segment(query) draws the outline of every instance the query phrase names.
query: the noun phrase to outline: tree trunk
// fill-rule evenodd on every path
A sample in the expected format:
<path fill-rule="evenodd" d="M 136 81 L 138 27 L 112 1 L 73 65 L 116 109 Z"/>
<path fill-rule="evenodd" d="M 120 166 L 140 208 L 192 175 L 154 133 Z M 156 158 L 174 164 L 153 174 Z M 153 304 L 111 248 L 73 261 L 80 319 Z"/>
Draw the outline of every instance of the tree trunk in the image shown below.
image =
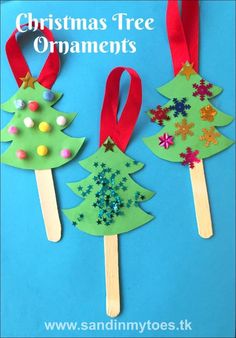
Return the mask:
<path fill-rule="evenodd" d="M 198 227 L 198 231 L 200 236 L 204 238 L 210 238 L 213 234 L 211 216 L 210 208 L 209 204 L 207 187 L 205 177 L 204 170 L 203 161 L 195 164 L 195 167 L 192 169 L 190 169 L 190 173 L 192 185 L 193 194 L 194 198 L 195 209 Z"/>
<path fill-rule="evenodd" d="M 59 217 L 56 196 L 54 186 L 52 172 L 50 168 L 45 170 L 35 170 L 36 179 L 42 212 L 48 240 L 54 242 L 58 242 L 61 238 L 61 225 Z"/>
<path fill-rule="evenodd" d="M 104 236 L 104 246 L 105 266 L 106 288 L 106 311 L 108 316 L 113 317 L 117 317 L 120 312 L 120 294 L 119 279 L 118 244 L 118 235 L 114 235 L 110 236 Z"/>

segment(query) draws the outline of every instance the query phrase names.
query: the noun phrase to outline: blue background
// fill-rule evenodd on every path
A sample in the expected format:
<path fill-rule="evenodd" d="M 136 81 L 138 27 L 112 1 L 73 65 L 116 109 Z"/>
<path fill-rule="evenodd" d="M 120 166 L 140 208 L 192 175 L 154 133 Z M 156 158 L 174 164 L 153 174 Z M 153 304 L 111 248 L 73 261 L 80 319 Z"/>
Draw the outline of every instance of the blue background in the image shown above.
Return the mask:
<path fill-rule="evenodd" d="M 122 293 L 122 311 L 117 321 L 177 321 L 187 319 L 192 322 L 192 331 L 162 331 L 145 332 L 142 336 L 175 337 L 234 337 L 234 146 L 205 161 L 205 166 L 215 234 L 211 240 L 203 240 L 198 236 L 189 173 L 188 169 L 155 157 L 142 141 L 142 137 L 152 135 L 160 129 L 149 121 L 144 113 L 150 108 L 167 101 L 154 90 L 173 78 L 172 65 L 165 27 L 166 1 L 117 2 L 22 1 L 2 3 L 2 37 L 1 54 L 2 83 L 1 102 L 7 101 L 15 92 L 17 87 L 5 56 L 4 44 L 15 26 L 15 17 L 21 12 L 33 12 L 34 17 L 46 17 L 51 13 L 55 17 L 105 17 L 109 20 L 114 13 L 127 12 L 130 17 L 155 17 L 155 31 L 118 31 L 112 23 L 107 31 L 55 31 L 55 40 L 121 40 L 125 37 L 137 42 L 137 54 L 68 54 L 62 57 L 62 70 L 53 88 L 64 93 L 63 98 L 56 105 L 56 109 L 68 112 L 77 111 L 79 115 L 67 130 L 70 135 L 87 137 L 86 143 L 76 160 L 54 171 L 59 207 L 68 208 L 79 204 L 79 198 L 66 186 L 66 182 L 78 181 L 88 175 L 76 162 L 95 152 L 98 146 L 100 110 L 103 98 L 105 81 L 112 68 L 119 65 L 130 66 L 138 71 L 143 80 L 143 102 L 141 114 L 127 152 L 132 157 L 145 163 L 145 168 L 134 176 L 142 185 L 155 191 L 156 195 L 149 201 L 143 204 L 144 209 L 153 213 L 156 218 L 147 225 L 119 237 L 121 289 Z M 57 244 L 47 242 L 36 186 L 34 173 L 2 165 L 2 305 L 4 311 L 2 321 L 2 336 L 7 337 L 65 337 L 86 336 L 141 336 L 138 332 L 93 331 L 81 332 L 46 332 L 43 321 L 108 321 L 105 311 L 104 256 L 102 238 L 90 236 L 75 229 L 62 214 L 63 240 Z M 234 115 L 234 72 L 235 47 L 234 42 L 234 1 L 201 1 L 201 27 L 200 64 L 201 74 L 210 81 L 224 88 L 223 94 L 214 99 L 214 105 L 230 115 Z M 46 56 L 32 52 L 33 36 L 21 37 L 21 44 L 33 74 L 37 75 L 42 66 Z M 220 130 L 227 136 L 234 139 L 234 123 Z M 2 112 L 2 126 L 11 118 L 10 114 Z M 128 85 L 123 83 L 122 92 L 124 98 Z"/>

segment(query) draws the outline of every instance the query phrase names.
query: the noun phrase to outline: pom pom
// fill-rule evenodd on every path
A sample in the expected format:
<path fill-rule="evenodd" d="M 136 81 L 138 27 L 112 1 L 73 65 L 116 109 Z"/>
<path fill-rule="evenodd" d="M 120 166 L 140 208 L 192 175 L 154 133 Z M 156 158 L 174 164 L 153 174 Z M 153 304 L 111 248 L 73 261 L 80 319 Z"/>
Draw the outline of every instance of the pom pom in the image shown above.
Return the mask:
<path fill-rule="evenodd" d="M 51 129 L 51 127 L 49 123 L 43 121 L 43 122 L 40 123 L 38 128 L 40 128 L 38 129 L 42 132 L 49 132 Z"/>
<path fill-rule="evenodd" d="M 24 119 L 24 124 L 27 128 L 31 128 L 34 127 L 34 121 L 31 119 L 33 118 L 27 117 Z"/>
<path fill-rule="evenodd" d="M 71 156 L 71 151 L 68 149 L 62 149 L 60 155 L 62 156 L 60 157 L 66 158 L 70 158 Z"/>
<path fill-rule="evenodd" d="M 29 109 L 34 112 L 38 110 L 39 108 L 39 103 L 36 101 L 29 101 L 28 106 Z"/>
<path fill-rule="evenodd" d="M 52 91 L 48 90 L 47 90 L 43 92 L 43 99 L 50 102 L 51 100 L 52 102 L 55 98 L 55 95 Z"/>
<path fill-rule="evenodd" d="M 18 149 L 20 150 L 17 150 L 16 154 L 17 158 L 22 159 L 23 159 L 27 158 L 27 154 L 24 150 Z"/>
<path fill-rule="evenodd" d="M 16 99 L 14 103 L 16 108 L 20 110 L 24 109 L 26 105 L 24 101 L 21 99 Z"/>
<path fill-rule="evenodd" d="M 41 145 L 37 147 L 37 154 L 40 156 L 46 156 L 48 153 L 48 149 L 45 145 Z"/>
<path fill-rule="evenodd" d="M 63 126 L 67 123 L 67 119 L 63 116 L 58 116 L 60 117 L 57 117 L 56 121 L 57 125 L 62 126 Z"/>
<path fill-rule="evenodd" d="M 17 134 L 19 130 L 18 129 L 18 128 L 14 126 L 10 126 L 8 129 L 8 133 L 11 134 Z"/>

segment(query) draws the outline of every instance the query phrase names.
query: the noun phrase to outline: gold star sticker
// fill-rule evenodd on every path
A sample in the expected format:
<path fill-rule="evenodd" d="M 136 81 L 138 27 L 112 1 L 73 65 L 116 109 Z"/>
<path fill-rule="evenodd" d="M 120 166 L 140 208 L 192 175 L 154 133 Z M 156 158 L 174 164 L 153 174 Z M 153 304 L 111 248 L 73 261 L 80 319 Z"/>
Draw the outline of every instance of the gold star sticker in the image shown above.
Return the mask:
<path fill-rule="evenodd" d="M 189 80 L 192 74 L 196 74 L 196 72 L 193 68 L 193 63 L 189 64 L 190 63 L 185 63 L 183 66 L 183 67 L 180 73 L 181 75 L 185 75 L 187 80 Z"/>
<path fill-rule="evenodd" d="M 106 144 L 104 142 L 103 146 L 105 147 L 105 152 L 109 151 L 109 150 L 113 152 L 114 151 L 113 147 L 114 149 L 115 144 L 111 142 L 110 141 L 109 139 Z"/>
<path fill-rule="evenodd" d="M 24 77 L 22 77 L 19 79 L 23 81 L 23 88 L 26 89 L 28 87 L 30 87 L 34 89 L 35 88 L 34 86 L 34 82 L 38 81 L 37 80 L 37 78 L 32 77 L 30 73 L 31 72 L 27 72 L 26 76 Z"/>

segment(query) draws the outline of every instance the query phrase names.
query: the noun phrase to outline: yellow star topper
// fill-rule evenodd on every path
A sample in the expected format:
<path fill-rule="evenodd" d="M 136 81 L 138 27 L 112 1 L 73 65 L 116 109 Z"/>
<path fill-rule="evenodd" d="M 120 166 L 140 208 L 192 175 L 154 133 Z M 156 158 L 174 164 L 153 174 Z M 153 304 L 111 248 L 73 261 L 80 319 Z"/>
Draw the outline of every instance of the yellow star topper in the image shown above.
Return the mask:
<path fill-rule="evenodd" d="M 105 152 L 110 151 L 112 151 L 113 153 L 114 149 L 113 149 L 115 145 L 115 144 L 109 140 L 106 141 L 108 142 L 103 144 L 103 145 L 105 148 Z"/>
<path fill-rule="evenodd" d="M 19 79 L 23 81 L 23 88 L 26 89 L 28 87 L 30 87 L 34 89 L 35 88 L 34 86 L 34 82 L 38 81 L 37 80 L 37 78 L 32 77 L 30 73 L 31 72 L 27 72 L 26 76 L 24 77 L 22 77 Z"/>
<path fill-rule="evenodd" d="M 189 80 L 191 76 L 191 75 L 196 74 L 196 72 L 193 68 L 193 63 L 189 64 L 190 63 L 185 63 L 183 66 L 183 67 L 180 73 L 181 75 L 185 75 L 187 80 Z"/>

